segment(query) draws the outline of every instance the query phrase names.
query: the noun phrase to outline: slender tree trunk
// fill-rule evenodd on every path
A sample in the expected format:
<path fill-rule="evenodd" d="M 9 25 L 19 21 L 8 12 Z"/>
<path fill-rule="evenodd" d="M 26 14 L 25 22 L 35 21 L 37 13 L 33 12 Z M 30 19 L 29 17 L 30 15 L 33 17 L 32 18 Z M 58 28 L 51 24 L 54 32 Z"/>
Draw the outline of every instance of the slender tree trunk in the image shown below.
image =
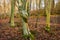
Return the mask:
<path fill-rule="evenodd" d="M 42 0 L 39 0 L 39 8 L 40 10 L 41 1 Z"/>
<path fill-rule="evenodd" d="M 11 0 L 11 11 L 10 22 L 10 26 L 14 27 L 15 26 L 14 21 L 14 15 L 15 5 L 15 1 L 17 0 Z"/>
<path fill-rule="evenodd" d="M 55 13 L 54 12 L 54 4 L 55 6 L 54 0 L 52 0 L 51 7 L 51 14 Z"/>
<path fill-rule="evenodd" d="M 50 31 L 50 20 L 51 8 L 51 4 L 52 0 L 45 0 L 46 4 L 45 5 L 46 11 L 45 9 L 47 17 L 46 18 L 46 25 L 47 23 L 46 30 L 49 31 Z"/>
<path fill-rule="evenodd" d="M 37 28 L 37 26 L 40 14 L 41 13 L 37 12 L 36 21 L 35 28 Z M 41 5 L 41 0 L 39 0 L 39 10 Z"/>
<path fill-rule="evenodd" d="M 33 11 L 35 9 L 34 4 L 35 4 L 34 1 L 35 0 L 31 1 L 33 4 Z"/>
<path fill-rule="evenodd" d="M 6 8 L 6 4 L 5 0 L 4 0 L 4 13 L 6 13 L 6 9 L 5 8 Z"/>
<path fill-rule="evenodd" d="M 29 0 L 29 10 L 31 10 L 31 0 Z"/>

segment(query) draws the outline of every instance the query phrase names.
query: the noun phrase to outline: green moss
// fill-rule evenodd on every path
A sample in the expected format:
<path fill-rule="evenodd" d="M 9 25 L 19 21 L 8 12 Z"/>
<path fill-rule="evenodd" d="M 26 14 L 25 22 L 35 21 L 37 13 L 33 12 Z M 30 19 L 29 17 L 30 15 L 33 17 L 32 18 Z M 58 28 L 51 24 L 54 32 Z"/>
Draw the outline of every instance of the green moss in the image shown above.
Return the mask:
<path fill-rule="evenodd" d="M 45 29 L 47 32 L 50 32 L 50 27 L 46 26 Z"/>
<path fill-rule="evenodd" d="M 28 39 L 34 40 L 34 38 L 33 34 L 28 34 L 30 35 L 24 35 L 22 36 L 26 39 L 30 38 Z"/>
<path fill-rule="evenodd" d="M 33 40 L 34 40 L 34 35 L 33 34 L 29 34 L 30 39 Z"/>

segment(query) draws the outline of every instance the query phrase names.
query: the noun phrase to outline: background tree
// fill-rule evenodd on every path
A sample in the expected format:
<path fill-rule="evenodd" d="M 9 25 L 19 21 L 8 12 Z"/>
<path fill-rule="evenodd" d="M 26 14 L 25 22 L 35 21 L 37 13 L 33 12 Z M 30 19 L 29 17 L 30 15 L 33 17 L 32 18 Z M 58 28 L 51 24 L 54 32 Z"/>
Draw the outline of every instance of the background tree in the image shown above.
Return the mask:
<path fill-rule="evenodd" d="M 51 5 L 51 14 L 55 13 L 54 12 L 55 0 L 52 0 Z"/>
<path fill-rule="evenodd" d="M 41 0 L 39 0 L 39 10 L 40 8 Z"/>
<path fill-rule="evenodd" d="M 40 10 L 39 9 L 42 9 L 40 7 L 41 6 L 41 0 L 38 0 L 39 1 L 39 9 L 37 9 L 37 0 L 36 0 L 36 11 L 37 11 L 37 15 L 36 15 L 36 23 L 35 23 L 35 27 L 37 27 L 38 21 L 39 20 L 39 17 L 41 12 L 39 12 Z M 39 11 L 38 11 L 39 10 Z"/>
<path fill-rule="evenodd" d="M 4 4 L 3 2 L 4 8 L 4 13 L 6 13 L 6 4 L 5 0 L 4 0 Z"/>

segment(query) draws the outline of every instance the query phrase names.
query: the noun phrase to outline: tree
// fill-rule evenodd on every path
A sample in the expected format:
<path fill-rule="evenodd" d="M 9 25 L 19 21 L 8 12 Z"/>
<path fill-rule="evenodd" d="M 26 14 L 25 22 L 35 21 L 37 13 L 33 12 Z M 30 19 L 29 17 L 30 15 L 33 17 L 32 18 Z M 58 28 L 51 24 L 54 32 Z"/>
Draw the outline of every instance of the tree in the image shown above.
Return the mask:
<path fill-rule="evenodd" d="M 36 20 L 35 27 L 37 27 L 38 22 L 40 14 L 38 10 L 37 9 L 37 13 Z M 38 0 L 39 2 L 39 10 L 41 5 L 41 0 Z M 37 7 L 37 2 L 36 5 Z M 36 0 L 36 1 L 37 1 L 37 0 Z"/>
<path fill-rule="evenodd" d="M 3 2 L 4 7 L 4 13 L 6 13 L 6 9 L 5 8 L 6 8 L 6 4 L 5 0 L 4 0 L 4 4 Z"/>
<path fill-rule="evenodd" d="M 55 13 L 54 12 L 55 2 L 56 1 L 52 0 L 51 7 L 51 14 Z"/>
<path fill-rule="evenodd" d="M 20 14 L 22 20 L 22 24 L 23 30 L 24 38 L 30 40 L 34 40 L 34 38 L 30 31 L 27 20 L 28 16 L 29 16 L 27 10 L 27 6 L 29 3 L 28 4 L 27 0 L 18 0 L 18 10 Z M 22 3 L 21 4 L 21 2 L 22 2 Z"/>
<path fill-rule="evenodd" d="M 51 8 L 51 4 L 52 0 L 45 0 L 45 6 L 46 16 L 47 14 L 46 19 L 46 25 L 47 23 L 45 30 L 47 30 L 49 33 L 50 29 L 50 18 Z"/>
<path fill-rule="evenodd" d="M 11 0 L 11 11 L 10 22 L 10 26 L 14 27 L 15 26 L 14 21 L 14 14 L 15 4 L 16 0 Z"/>
<path fill-rule="evenodd" d="M 39 8 L 40 10 L 41 1 L 42 0 L 39 0 Z"/>

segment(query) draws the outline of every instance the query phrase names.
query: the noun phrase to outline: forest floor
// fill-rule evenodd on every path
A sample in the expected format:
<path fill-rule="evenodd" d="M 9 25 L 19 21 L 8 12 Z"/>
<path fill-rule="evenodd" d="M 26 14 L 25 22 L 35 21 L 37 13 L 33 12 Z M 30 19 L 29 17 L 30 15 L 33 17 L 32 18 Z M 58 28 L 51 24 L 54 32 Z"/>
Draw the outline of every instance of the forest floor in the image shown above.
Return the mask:
<path fill-rule="evenodd" d="M 50 33 L 48 32 L 44 29 L 46 26 L 46 17 L 42 16 L 40 16 L 37 20 L 37 17 L 35 16 L 30 16 L 28 19 L 28 21 L 29 27 L 35 38 L 35 40 L 60 40 L 60 16 L 57 16 L 57 17 L 53 15 L 51 17 L 51 28 Z M 10 28 L 9 19 L 10 18 L 6 18 L 4 19 L 0 19 L 0 40 L 24 40 L 22 32 L 22 27 L 21 24 L 22 26 L 21 21 L 19 18 L 15 18 L 15 21 L 16 27 L 12 28 L 11 26 Z M 37 21 L 37 22 L 36 23 L 36 21 Z"/>

